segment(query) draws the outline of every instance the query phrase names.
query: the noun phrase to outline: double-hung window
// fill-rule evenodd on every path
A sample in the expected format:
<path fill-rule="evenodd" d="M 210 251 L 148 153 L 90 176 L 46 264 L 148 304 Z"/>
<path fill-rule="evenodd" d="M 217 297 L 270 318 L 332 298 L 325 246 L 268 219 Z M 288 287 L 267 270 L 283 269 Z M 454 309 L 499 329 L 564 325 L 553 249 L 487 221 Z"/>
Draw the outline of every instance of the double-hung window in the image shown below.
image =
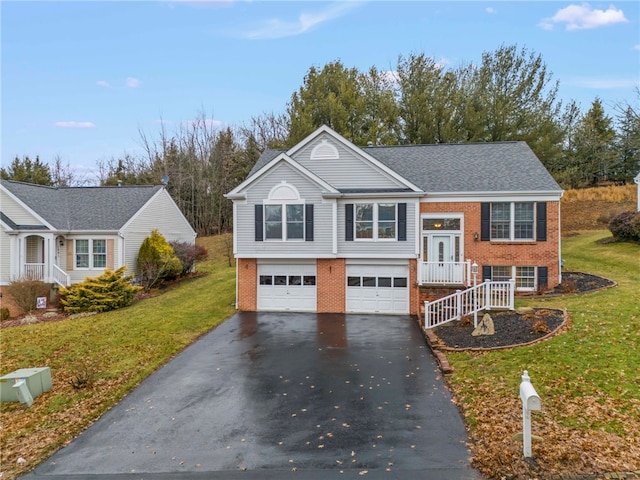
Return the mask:
<path fill-rule="evenodd" d="M 355 239 L 385 240 L 394 240 L 398 239 L 398 205 L 394 203 L 361 203 L 353 205 L 355 211 L 353 220 L 354 236 Z M 348 210 L 351 205 L 347 205 Z"/>
<path fill-rule="evenodd" d="M 102 269 L 107 267 L 107 243 L 106 239 L 75 239 L 75 268 L 89 268 Z"/>
<path fill-rule="evenodd" d="M 303 240 L 305 231 L 305 209 L 303 204 L 268 204 L 264 206 L 264 224 L 265 240 Z"/>
<path fill-rule="evenodd" d="M 491 236 L 491 240 L 534 240 L 534 229 L 535 223 L 534 206 L 533 202 L 501 202 L 497 203 L 491 203 L 490 228 Z"/>
<path fill-rule="evenodd" d="M 500 281 L 504 281 L 515 280 L 515 286 L 518 291 L 532 291 L 539 287 L 546 286 L 548 282 L 548 271 L 547 267 L 524 266 L 485 266 L 483 269 L 483 280 Z"/>

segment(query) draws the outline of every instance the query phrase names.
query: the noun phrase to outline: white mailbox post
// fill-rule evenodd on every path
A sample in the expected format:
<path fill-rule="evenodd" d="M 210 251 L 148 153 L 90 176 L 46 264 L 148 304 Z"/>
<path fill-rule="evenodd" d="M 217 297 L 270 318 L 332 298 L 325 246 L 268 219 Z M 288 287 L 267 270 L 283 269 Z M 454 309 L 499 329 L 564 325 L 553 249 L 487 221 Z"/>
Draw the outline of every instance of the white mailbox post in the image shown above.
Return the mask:
<path fill-rule="evenodd" d="M 527 371 L 525 370 L 522 376 L 522 381 L 520 385 L 520 397 L 522 401 L 523 413 L 523 449 L 524 457 L 532 457 L 531 434 L 531 410 L 541 410 L 541 400 L 530 381 L 530 378 Z"/>

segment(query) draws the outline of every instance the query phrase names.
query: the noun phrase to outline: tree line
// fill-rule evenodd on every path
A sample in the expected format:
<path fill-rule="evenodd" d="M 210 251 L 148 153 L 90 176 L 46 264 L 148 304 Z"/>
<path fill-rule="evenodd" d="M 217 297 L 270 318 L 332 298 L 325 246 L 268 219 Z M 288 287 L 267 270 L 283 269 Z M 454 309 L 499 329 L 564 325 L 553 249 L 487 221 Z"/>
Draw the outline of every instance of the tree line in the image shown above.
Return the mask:
<path fill-rule="evenodd" d="M 564 104 L 558 98 L 559 82 L 554 80 L 540 54 L 511 44 L 483 54 L 479 64 L 470 63 L 449 67 L 422 53 L 400 56 L 393 71 L 380 71 L 375 66 L 365 71 L 347 67 L 339 60 L 308 70 L 299 89 L 293 93 L 283 113 L 262 113 L 237 126 L 218 127 L 203 111 L 194 121 L 168 133 L 163 125 L 155 139 L 139 131 L 144 154 L 129 155 L 98 162 L 99 185 L 166 184 L 169 192 L 197 232 L 206 235 L 230 230 L 233 208 L 223 195 L 244 180 L 260 155 L 266 148 L 289 148 L 324 123 L 357 145 L 389 145 L 513 141 L 525 140 L 562 187 L 575 188 L 630 182 L 640 169 L 640 89 L 636 89 L 634 102 L 615 105 L 615 118 L 608 116 L 599 98 L 595 98 L 587 111 L 583 113 L 574 100 Z M 53 166 L 23 156 L 1 171 L 2 178 L 59 186 L 81 183 L 57 156 Z"/>

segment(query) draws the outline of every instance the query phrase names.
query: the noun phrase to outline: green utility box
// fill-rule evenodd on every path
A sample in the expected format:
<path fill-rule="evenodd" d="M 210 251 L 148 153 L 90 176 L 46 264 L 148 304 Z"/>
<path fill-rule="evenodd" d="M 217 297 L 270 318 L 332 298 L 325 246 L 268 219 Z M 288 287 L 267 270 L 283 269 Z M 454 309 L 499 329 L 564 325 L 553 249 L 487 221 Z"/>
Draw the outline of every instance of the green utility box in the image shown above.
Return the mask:
<path fill-rule="evenodd" d="M 16 379 L 25 379 L 28 388 L 33 398 L 43 393 L 51 390 L 52 384 L 51 372 L 49 367 L 41 367 L 37 368 L 26 368 L 20 369 L 0 377 L 0 402 L 18 402 L 19 400 L 16 391 L 13 387 Z"/>

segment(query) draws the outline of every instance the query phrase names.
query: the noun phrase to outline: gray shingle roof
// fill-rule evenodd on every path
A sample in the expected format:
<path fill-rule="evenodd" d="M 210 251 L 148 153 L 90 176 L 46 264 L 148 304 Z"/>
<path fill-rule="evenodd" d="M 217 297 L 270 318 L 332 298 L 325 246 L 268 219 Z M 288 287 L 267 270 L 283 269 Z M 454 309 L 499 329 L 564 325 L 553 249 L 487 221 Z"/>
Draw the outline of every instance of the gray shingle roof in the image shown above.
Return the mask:
<path fill-rule="evenodd" d="M 454 193 L 459 192 L 530 192 L 535 191 L 558 192 L 562 190 L 527 144 L 522 141 L 458 144 L 415 145 L 360 147 L 363 151 L 426 192 Z M 285 150 L 266 150 L 258 160 L 251 172 L 253 174 Z"/>
<path fill-rule="evenodd" d="M 115 231 L 121 228 L 137 212 L 163 187 L 159 186 L 86 187 L 57 188 L 2 180 L 2 185 L 27 205 L 56 229 L 68 231 L 96 230 Z"/>
<path fill-rule="evenodd" d="M 363 147 L 364 151 L 427 192 L 502 192 L 561 191 L 560 187 L 526 143 L 522 141 L 508 142 L 480 143 L 376 147 Z"/>

